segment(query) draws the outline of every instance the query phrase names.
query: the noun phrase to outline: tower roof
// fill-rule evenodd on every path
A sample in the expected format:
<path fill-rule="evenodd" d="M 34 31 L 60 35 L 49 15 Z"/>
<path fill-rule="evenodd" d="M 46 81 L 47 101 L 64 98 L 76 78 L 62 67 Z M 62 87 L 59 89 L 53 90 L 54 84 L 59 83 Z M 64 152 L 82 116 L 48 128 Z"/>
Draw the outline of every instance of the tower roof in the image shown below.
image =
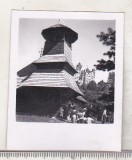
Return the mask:
<path fill-rule="evenodd" d="M 32 73 L 29 77 L 22 82 L 21 83 L 21 87 L 26 86 L 43 87 L 64 88 L 69 88 L 76 92 L 80 95 L 83 95 L 79 88 L 78 87 L 75 81 L 73 76 L 72 76 L 67 72 L 63 70 L 64 71 L 62 71 L 58 73 L 40 73 L 36 72 Z"/>
<path fill-rule="evenodd" d="M 74 43 L 78 38 L 78 34 L 70 28 L 66 26 L 59 23 L 43 30 L 42 33 L 43 37 L 47 40 L 49 41 L 53 39 L 54 36 L 58 37 L 61 36 L 59 37 L 63 36 L 61 37 L 65 36 L 65 37 L 69 42 L 70 43 Z"/>
<path fill-rule="evenodd" d="M 47 63 L 54 63 L 57 62 L 55 63 L 67 62 L 74 71 L 76 74 L 77 72 L 73 64 L 68 58 L 69 57 L 64 56 L 66 55 L 60 54 L 56 54 L 58 55 L 45 55 L 41 57 L 37 60 L 32 63 L 37 64 L 44 63 L 42 64 Z"/>

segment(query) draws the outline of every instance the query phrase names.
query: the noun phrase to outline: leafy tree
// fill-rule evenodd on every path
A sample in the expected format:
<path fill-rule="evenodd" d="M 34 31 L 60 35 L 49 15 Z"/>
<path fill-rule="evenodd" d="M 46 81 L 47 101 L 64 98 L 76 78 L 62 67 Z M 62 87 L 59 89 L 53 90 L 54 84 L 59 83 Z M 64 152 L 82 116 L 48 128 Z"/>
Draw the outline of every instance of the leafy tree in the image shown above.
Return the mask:
<path fill-rule="evenodd" d="M 106 94 L 105 93 L 97 100 L 103 101 L 101 102 L 105 103 L 105 106 L 109 111 L 114 112 L 114 87 L 110 87 L 109 92 L 110 93 Z"/>
<path fill-rule="evenodd" d="M 97 90 L 100 91 L 104 91 L 106 84 L 103 80 L 99 82 L 98 82 L 97 86 Z"/>
<path fill-rule="evenodd" d="M 87 87 L 85 83 L 83 83 L 83 84 L 79 86 L 80 89 L 84 94 L 87 89 Z"/>
<path fill-rule="evenodd" d="M 86 90 L 85 95 L 85 99 L 89 102 L 91 102 L 94 103 L 92 102 L 96 103 L 96 101 L 98 98 L 97 92 L 93 90 Z"/>
<path fill-rule="evenodd" d="M 102 55 L 107 56 L 108 56 L 109 59 L 107 60 L 102 59 L 97 61 L 99 63 L 93 66 L 95 66 L 97 70 L 106 71 L 111 71 L 115 69 L 115 50 L 116 34 L 116 30 L 115 32 L 112 28 L 108 28 L 107 33 L 101 32 L 97 37 L 103 44 L 104 45 L 109 46 L 110 48 L 107 52 Z M 107 91 L 108 88 L 108 92 L 105 92 L 105 90 L 102 88 L 105 88 L 105 87 L 103 83 L 99 83 L 98 86 L 99 91 L 101 88 L 104 90 L 98 98 L 98 102 L 101 104 L 102 108 L 104 105 L 109 111 L 114 112 L 114 82 L 115 76 L 114 72 L 109 72 L 108 80 L 106 84 L 106 91 Z"/>
<path fill-rule="evenodd" d="M 115 73 L 113 72 L 109 72 L 109 74 L 107 84 L 109 88 L 108 93 L 106 93 L 104 92 L 98 99 L 98 100 L 103 102 L 105 105 L 105 106 L 109 111 L 114 112 L 114 85 Z"/>
<path fill-rule="evenodd" d="M 98 63 L 97 65 L 93 65 L 95 66 L 97 70 L 108 71 L 114 70 L 115 68 L 115 48 L 116 34 L 116 30 L 115 32 L 112 28 L 108 28 L 107 33 L 101 32 L 98 36 L 97 34 L 97 38 L 99 38 L 99 42 L 100 40 L 103 44 L 104 45 L 109 46 L 110 48 L 110 50 L 105 53 L 103 53 L 103 55 L 108 56 L 109 59 L 107 60 L 102 59 L 97 61 Z"/>
<path fill-rule="evenodd" d="M 89 81 L 87 88 L 88 90 L 92 90 L 96 91 L 97 89 L 97 85 L 95 81 L 91 81 L 90 83 Z"/>

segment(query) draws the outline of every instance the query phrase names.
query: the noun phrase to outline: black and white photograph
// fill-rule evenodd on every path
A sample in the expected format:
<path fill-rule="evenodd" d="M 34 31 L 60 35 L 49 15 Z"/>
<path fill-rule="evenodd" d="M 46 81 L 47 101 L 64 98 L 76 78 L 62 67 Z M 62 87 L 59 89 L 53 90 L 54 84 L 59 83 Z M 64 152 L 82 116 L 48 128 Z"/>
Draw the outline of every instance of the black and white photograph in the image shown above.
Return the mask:
<path fill-rule="evenodd" d="M 43 142 L 48 144 L 46 149 L 56 149 L 54 146 L 58 145 L 57 149 L 60 149 L 63 143 L 67 146 L 63 149 L 86 149 L 87 147 L 91 150 L 95 150 L 101 145 L 100 150 L 120 150 L 121 143 L 120 139 L 121 129 L 122 95 L 123 59 L 123 16 L 119 13 L 70 12 L 26 11 L 14 11 L 12 17 L 10 69 L 9 107 L 8 115 L 9 115 L 8 121 L 9 133 L 8 137 L 9 141 L 9 146 L 13 146 L 13 139 L 16 138 L 15 143 L 22 142 L 20 149 L 24 148 L 25 144 L 29 144 L 30 140 L 26 143 L 27 139 L 33 139 L 39 146 L 39 143 L 36 137 L 41 137 Z M 75 145 L 79 137 L 83 137 L 79 147 Z M 47 143 L 50 136 L 51 141 L 56 141 L 51 148 L 51 143 Z M 33 145 L 30 149 L 42 149 L 43 144 L 37 148 Z M 65 142 L 56 142 L 59 137 L 66 140 Z M 113 130 L 111 142 L 109 138 L 110 130 Z M 22 132 L 24 136 L 23 141 L 20 139 Z M 110 145 L 116 142 L 118 143 L 113 147 Z M 73 142 L 73 146 L 69 146 L 69 142 Z M 37 130 L 38 136 L 35 136 L 35 130 Z"/>
<path fill-rule="evenodd" d="M 82 123 L 87 124 L 92 123 L 99 124 L 114 123 L 114 90 L 115 68 L 115 61 L 116 55 L 115 51 L 116 45 L 116 39 L 115 20 L 80 20 L 52 19 L 49 20 L 45 19 L 22 19 L 19 20 L 19 42 L 17 67 L 19 69 L 17 73 L 16 110 L 16 121 L 37 122 L 62 123 Z M 32 60 L 36 56 L 37 58 L 32 62 Z M 30 60 L 32 63 L 26 65 Z"/>

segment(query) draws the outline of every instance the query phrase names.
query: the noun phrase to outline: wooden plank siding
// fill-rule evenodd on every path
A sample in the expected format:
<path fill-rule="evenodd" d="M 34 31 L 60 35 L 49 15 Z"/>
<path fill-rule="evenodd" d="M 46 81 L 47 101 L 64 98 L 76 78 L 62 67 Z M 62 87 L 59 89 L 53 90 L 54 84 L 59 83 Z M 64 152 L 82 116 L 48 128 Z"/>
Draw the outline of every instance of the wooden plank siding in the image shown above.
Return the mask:
<path fill-rule="evenodd" d="M 68 88 L 54 88 L 44 87 L 46 88 L 40 87 L 24 86 L 17 89 L 16 100 L 16 113 L 19 114 L 25 114 L 30 115 L 28 114 L 34 115 L 38 115 L 47 116 L 47 115 L 52 117 L 59 109 L 63 104 L 67 102 L 73 98 L 73 100 L 76 96 L 75 92 L 72 90 Z"/>
<path fill-rule="evenodd" d="M 66 88 L 70 88 L 81 95 L 82 95 L 82 93 L 79 89 L 75 81 L 73 76 L 66 72 L 67 71 L 62 70 L 61 72 L 57 73 L 36 73 L 36 72 L 31 74 L 22 84 L 22 86 L 32 86 L 47 87 L 51 87 Z"/>
<path fill-rule="evenodd" d="M 58 64 L 62 62 L 66 62 L 71 66 L 71 70 L 72 68 L 75 72 L 76 74 L 77 72 L 73 64 L 67 55 L 61 54 L 57 54 L 55 55 L 45 55 L 41 57 L 37 60 L 33 62 L 33 63 L 37 65 L 38 63 L 38 65 L 41 64 L 49 63 L 49 64 L 57 62 L 56 63 L 58 62 Z"/>

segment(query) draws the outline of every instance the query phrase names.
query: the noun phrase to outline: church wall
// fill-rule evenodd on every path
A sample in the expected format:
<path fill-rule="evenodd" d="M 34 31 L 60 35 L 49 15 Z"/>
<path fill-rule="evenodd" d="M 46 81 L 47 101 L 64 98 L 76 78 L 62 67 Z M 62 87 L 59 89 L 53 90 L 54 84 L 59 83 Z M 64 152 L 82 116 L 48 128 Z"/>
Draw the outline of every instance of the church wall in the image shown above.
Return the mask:
<path fill-rule="evenodd" d="M 72 61 L 72 52 L 71 47 L 68 46 L 67 42 L 65 42 L 64 45 L 64 53 L 68 60 L 71 61 Z"/>
<path fill-rule="evenodd" d="M 58 89 L 49 88 L 35 87 L 22 87 L 18 89 L 17 88 L 17 92 L 16 97 L 17 95 L 16 102 L 16 112 L 20 114 L 25 114 L 42 115 L 53 115 L 59 108 L 61 104 L 61 102 L 60 93 Z"/>
<path fill-rule="evenodd" d="M 69 64 L 65 62 L 64 63 L 62 62 L 58 63 L 54 62 L 56 63 L 43 63 L 37 64 L 37 68 L 36 72 L 45 72 L 54 73 L 58 73 L 62 71 L 62 70 L 66 70 L 67 72 L 73 76 L 74 76 L 75 72 L 75 71 Z"/>
<path fill-rule="evenodd" d="M 27 86 L 29 87 L 21 87 L 17 89 L 16 98 L 16 113 L 19 114 L 35 115 L 48 116 L 52 117 L 59 109 L 62 105 L 66 103 L 70 100 L 74 99 L 77 95 L 76 96 L 75 92 L 70 89 L 66 88 L 57 88 L 35 87 L 31 87 Z"/>
<path fill-rule="evenodd" d="M 56 63 L 43 63 L 37 64 L 37 70 L 38 72 L 44 70 L 42 71 L 47 70 L 51 71 L 49 70 L 51 69 L 54 73 L 54 69 L 58 69 L 62 70 L 64 66 L 64 63 L 63 62 L 59 63 L 55 62 Z"/>

